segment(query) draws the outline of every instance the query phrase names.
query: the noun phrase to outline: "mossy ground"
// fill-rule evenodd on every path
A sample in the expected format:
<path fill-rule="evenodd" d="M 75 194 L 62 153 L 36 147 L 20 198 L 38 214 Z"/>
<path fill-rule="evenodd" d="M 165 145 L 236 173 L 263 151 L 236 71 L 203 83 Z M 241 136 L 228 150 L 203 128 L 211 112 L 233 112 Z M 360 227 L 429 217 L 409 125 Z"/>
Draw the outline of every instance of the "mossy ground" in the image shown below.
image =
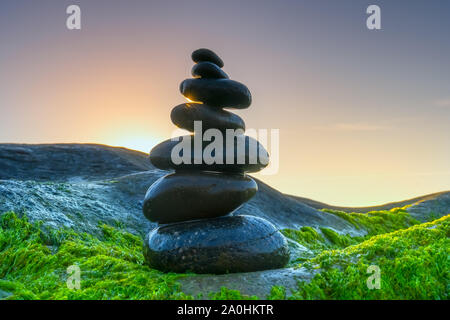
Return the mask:
<path fill-rule="evenodd" d="M 313 228 L 305 226 L 297 230 L 291 229 L 285 229 L 281 231 L 285 236 L 297 242 L 311 251 L 316 255 L 327 250 L 334 250 L 343 249 L 351 245 L 357 244 L 369 239 L 373 236 L 407 228 L 420 223 L 412 218 L 404 208 L 396 208 L 388 211 L 375 211 L 367 213 L 348 213 L 340 211 L 324 209 L 323 211 L 336 215 L 351 223 L 357 229 L 361 229 L 366 231 L 367 235 L 363 237 L 352 237 L 348 235 L 343 235 L 329 228 L 320 228 L 317 230 Z M 308 255 L 307 257 L 300 257 L 294 262 L 301 262 L 311 259 Z"/>
<path fill-rule="evenodd" d="M 6 213 L 0 219 L 0 290 L 13 293 L 8 299 L 183 299 L 190 298 L 179 291 L 175 279 L 179 275 L 163 273 L 149 268 L 144 265 L 142 253 L 142 240 L 138 237 L 106 225 L 100 226 L 103 236 L 99 238 L 85 234 L 77 234 L 68 230 L 51 232 L 48 236 L 41 232 L 39 226 L 30 224 L 26 219 L 20 219 L 13 213 Z M 77 265 L 81 271 L 81 290 L 69 289 L 66 282 L 69 276 L 66 269 L 72 265 Z"/>
<path fill-rule="evenodd" d="M 421 224 L 410 217 L 403 207 L 387 211 L 379 211 L 366 214 L 326 211 L 344 218 L 358 228 L 368 231 L 365 237 L 350 237 L 325 228 L 317 230 L 306 226 L 298 230 L 286 229 L 282 231 L 285 235 L 314 252 L 314 258 L 300 258 L 293 263 L 297 266 L 321 270 L 310 283 L 300 283 L 297 291 L 287 293 L 283 287 L 273 286 L 269 299 L 448 299 L 450 287 L 449 276 L 449 251 L 450 215 L 431 222 Z M 0 217 L 0 293 L 7 292 L 7 299 L 190 299 L 194 298 L 181 292 L 176 280 L 186 275 L 164 273 L 148 268 L 143 261 L 141 238 L 114 227 L 105 225 L 99 226 L 103 233 L 100 237 L 64 230 L 42 233 L 39 225 L 30 224 L 25 218 L 19 218 L 13 213 L 7 213 Z M 66 269 L 72 265 L 78 265 L 81 271 L 81 290 L 69 289 L 66 282 L 69 276 Z M 368 267 L 373 265 L 380 267 L 380 289 L 369 289 L 367 285 Z M 243 296 L 237 291 L 223 288 L 220 292 L 209 294 L 212 299 L 226 299 L 259 298 Z"/>
<path fill-rule="evenodd" d="M 304 267 L 314 269 L 321 269 L 320 273 L 314 277 L 310 283 L 303 283 L 299 285 L 299 290 L 292 295 L 290 299 L 448 299 L 450 287 L 449 268 L 450 236 L 450 216 L 446 216 L 432 222 L 416 225 L 409 228 L 374 236 L 355 245 L 350 245 L 343 249 L 337 250 L 325 250 L 312 259 L 300 264 Z M 370 289 L 367 283 L 374 274 L 370 267 L 379 268 L 380 276 L 380 289 Z"/>

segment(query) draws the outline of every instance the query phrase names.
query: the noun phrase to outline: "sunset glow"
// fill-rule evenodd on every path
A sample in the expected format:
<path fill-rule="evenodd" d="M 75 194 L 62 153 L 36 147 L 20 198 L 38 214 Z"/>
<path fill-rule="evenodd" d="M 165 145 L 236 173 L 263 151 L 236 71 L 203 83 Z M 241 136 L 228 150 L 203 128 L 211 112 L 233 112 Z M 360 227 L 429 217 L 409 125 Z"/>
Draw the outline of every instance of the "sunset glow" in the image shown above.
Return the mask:
<path fill-rule="evenodd" d="M 249 109 L 235 111 L 245 119 L 247 128 L 280 129 L 280 168 L 276 175 L 254 175 L 280 191 L 337 205 L 359 206 L 379 204 L 450 189 L 450 110 L 448 102 L 450 98 L 450 44 L 437 34 L 450 28 L 450 19 L 441 15 L 450 11 L 435 7 L 425 10 L 419 5 L 406 16 L 400 4 L 387 1 L 383 32 L 369 33 L 362 22 L 363 6 L 351 6 L 346 3 L 289 1 L 279 6 L 274 3 L 228 1 L 212 7 L 206 2 L 181 2 L 176 10 L 169 10 L 170 5 L 163 2 L 143 1 L 129 7 L 124 1 L 113 4 L 107 1 L 77 1 L 83 8 L 83 30 L 69 31 L 62 25 L 66 3 L 44 2 L 37 10 L 32 2 L 1 4 L 9 9 L 0 11 L 0 36 L 4 45 L 0 53 L 1 68 L 0 142 L 42 143 L 85 142 L 122 146 L 148 153 L 154 145 L 171 137 L 176 127 L 170 122 L 170 111 L 175 106 L 186 101 L 179 91 L 180 82 L 191 76 L 190 52 L 199 47 L 210 47 L 225 60 L 224 69 L 233 79 L 245 83 L 252 92 L 253 102 Z M 433 9 L 436 16 L 416 31 L 416 22 Z M 208 29 L 200 33 L 197 19 L 200 15 Z M 402 25 L 396 22 L 399 15 L 403 19 Z M 267 18 L 276 15 L 276 22 Z M 413 28 L 418 35 L 410 36 Z"/>

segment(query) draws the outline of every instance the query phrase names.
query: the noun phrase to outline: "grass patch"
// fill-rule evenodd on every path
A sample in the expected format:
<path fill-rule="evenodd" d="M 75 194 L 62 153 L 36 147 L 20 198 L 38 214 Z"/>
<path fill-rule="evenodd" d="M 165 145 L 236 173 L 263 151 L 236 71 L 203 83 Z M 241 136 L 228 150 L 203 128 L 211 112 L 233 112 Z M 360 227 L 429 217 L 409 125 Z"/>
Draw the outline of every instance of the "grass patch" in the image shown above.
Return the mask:
<path fill-rule="evenodd" d="M 221 290 L 218 292 L 209 294 L 210 299 L 215 300 L 257 300 L 258 298 L 259 297 L 253 295 L 253 296 L 242 295 L 239 290 L 232 290 L 225 287 L 221 287 Z"/>
<path fill-rule="evenodd" d="M 298 230 L 292 229 L 284 229 L 280 231 L 287 237 L 293 240 L 314 252 L 323 250 L 328 248 L 324 237 L 320 234 L 314 229 L 308 226 L 304 226 Z"/>
<path fill-rule="evenodd" d="M 344 248 L 350 245 L 352 245 L 360 242 L 364 238 L 358 237 L 351 237 L 347 235 L 342 235 L 338 233 L 331 229 L 325 228 L 320 228 L 320 229 L 326 238 L 332 245 L 331 247 L 340 248 Z"/>
<path fill-rule="evenodd" d="M 450 232 L 450 216 L 446 216 L 441 219 L 385 234 L 374 236 L 367 240 L 340 250 L 331 250 L 325 251 L 301 265 L 308 268 L 322 268 L 321 272 L 315 276 L 310 283 L 301 283 L 298 290 L 290 299 L 443 299 L 448 299 L 450 286 L 449 275 L 450 266 L 449 262 L 450 246 L 449 236 Z M 380 289 L 368 289 L 367 282 L 369 277 L 368 268 L 374 265 L 380 267 Z"/>
<path fill-rule="evenodd" d="M 144 263 L 142 252 L 142 240 L 138 237 L 106 225 L 101 225 L 102 235 L 100 239 L 87 234 L 78 234 L 68 230 L 58 231 L 52 231 L 48 236 L 42 233 L 39 225 L 31 225 L 26 218 L 19 218 L 13 213 L 7 213 L 0 217 L 0 289 L 11 294 L 7 299 L 189 299 L 190 297 L 180 292 L 175 279 L 183 275 L 175 274 L 167 274 L 148 268 Z M 69 276 L 66 269 L 72 265 L 77 265 L 81 271 L 81 290 L 76 290 L 69 289 L 66 282 Z"/>
<path fill-rule="evenodd" d="M 411 217 L 405 208 L 394 208 L 390 210 L 373 211 L 366 213 L 349 213 L 341 211 L 328 209 L 323 209 L 322 211 L 335 215 L 347 221 L 353 225 L 358 229 L 365 229 L 370 237 L 371 236 L 387 233 L 401 229 L 407 228 L 420 222 Z"/>
<path fill-rule="evenodd" d="M 314 229 L 310 227 L 303 227 L 298 230 L 286 229 L 282 231 L 284 235 L 311 250 L 315 254 L 311 257 L 301 259 L 294 265 L 321 271 L 308 283 L 300 283 L 298 289 L 293 294 L 275 283 L 268 299 L 448 299 L 450 288 L 449 269 L 449 251 L 450 215 L 431 222 L 419 224 L 403 208 L 386 211 L 379 211 L 366 214 L 327 211 L 343 218 L 359 228 L 367 230 L 368 234 L 363 237 L 350 237 L 326 228 Z M 41 231 L 41 225 L 28 223 L 26 217 L 20 218 L 12 212 L 0 216 L 0 294 L 8 299 L 193 299 L 182 292 L 176 280 L 185 274 L 163 273 L 145 266 L 141 238 L 120 230 L 120 223 L 115 227 L 100 225 L 101 234 L 97 236 L 66 230 Z M 255 299 L 259 297 L 242 295 L 239 291 L 222 287 L 219 292 L 209 293 L 207 297 L 220 300 Z M 68 289 L 66 282 L 69 276 L 66 269 L 74 264 L 81 269 L 81 290 Z M 372 290 L 367 287 L 368 266 L 377 265 L 381 272 L 381 288 Z"/>
<path fill-rule="evenodd" d="M 421 223 L 411 217 L 405 208 L 396 208 L 391 210 L 375 211 L 367 213 L 349 213 L 341 211 L 326 209 L 322 211 L 336 215 L 352 224 L 358 229 L 367 230 L 367 235 L 363 237 L 354 237 L 340 234 L 333 230 L 328 228 L 319 228 L 320 232 L 311 227 L 305 226 L 298 230 L 292 229 L 285 229 L 281 231 L 285 236 L 295 241 L 304 246 L 313 252 L 318 253 L 325 250 L 342 249 L 350 245 L 356 244 L 366 240 L 373 236 L 387 233 L 406 228 Z"/>

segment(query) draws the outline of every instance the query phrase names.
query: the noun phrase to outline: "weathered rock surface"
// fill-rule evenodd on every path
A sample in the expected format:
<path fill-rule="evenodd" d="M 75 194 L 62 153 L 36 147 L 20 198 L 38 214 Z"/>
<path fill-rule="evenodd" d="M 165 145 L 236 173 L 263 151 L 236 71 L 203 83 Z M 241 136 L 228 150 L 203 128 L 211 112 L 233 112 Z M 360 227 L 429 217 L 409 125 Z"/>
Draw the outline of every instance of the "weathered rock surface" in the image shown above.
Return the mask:
<path fill-rule="evenodd" d="M 215 64 L 207 61 L 203 61 L 205 62 L 200 62 L 194 65 L 191 72 L 194 78 L 219 79 L 228 79 L 229 78 L 227 74 L 220 68 Z"/>
<path fill-rule="evenodd" d="M 231 129 L 235 130 L 240 129 L 245 131 L 245 124 L 243 119 L 237 115 L 233 113 L 220 109 L 203 104 L 188 103 L 179 105 L 173 108 L 171 114 L 171 119 L 173 123 L 179 127 L 194 133 L 194 121 L 202 121 L 202 130 L 203 132 L 211 128 L 215 128 L 225 133 L 226 129 Z"/>
<path fill-rule="evenodd" d="M 243 84 L 234 80 L 224 79 L 185 79 L 180 85 L 180 92 L 191 101 L 204 103 L 214 107 L 225 108 L 244 109 L 250 106 L 252 99 L 249 89 Z"/>
<path fill-rule="evenodd" d="M 27 215 L 32 222 L 42 221 L 45 227 L 61 228 L 66 227 L 94 234 L 99 233 L 98 223 L 102 222 L 112 225 L 119 224 L 132 233 L 143 236 L 158 225 L 149 221 L 142 215 L 142 196 L 152 183 L 167 173 L 151 166 L 145 153 L 99 145 L 66 144 L 62 145 L 36 145 L 0 144 L 0 213 L 11 211 Z M 302 198 L 285 195 L 256 179 L 259 192 L 248 202 L 238 209 L 233 215 L 246 214 L 265 218 L 279 228 L 298 228 L 305 226 L 330 228 L 340 233 L 355 235 L 364 235 L 364 231 L 356 228 L 341 218 L 318 210 L 306 204 Z M 288 290 L 297 288 L 297 281 L 308 281 L 314 276 L 313 272 L 302 268 L 298 269 L 287 268 L 273 270 L 221 275 L 201 275 L 177 279 L 183 292 L 194 295 L 202 294 L 205 299 L 210 291 L 218 292 L 222 286 L 232 289 L 240 290 L 242 294 L 256 295 L 262 298 L 269 294 L 273 285 L 282 285 Z M 450 190 L 384 206 L 371 207 L 366 210 L 380 210 L 410 204 L 408 211 L 417 218 L 423 217 L 424 221 L 450 213 Z M 310 257 L 311 253 L 297 245 L 298 249 L 291 246 L 291 254 L 294 258 L 305 255 Z M 358 212 L 358 208 L 338 208 Z M 313 205 L 318 202 L 309 199 L 307 203 Z"/>
<path fill-rule="evenodd" d="M 161 223 L 170 223 L 196 219 L 213 218 L 228 214 L 253 197 L 257 191 L 257 185 L 255 181 L 248 176 L 240 175 L 223 174 L 204 172 L 178 172 L 164 176 L 154 183 L 149 189 L 145 197 L 143 211 L 145 216 L 151 221 Z"/>
<path fill-rule="evenodd" d="M 243 215 L 241 216 L 231 216 L 205 220 L 189 221 L 161 226 L 149 233 L 144 242 L 144 253 L 150 266 L 168 272 L 184 272 L 191 271 L 195 273 L 211 273 L 218 274 L 281 268 L 289 261 L 289 252 L 287 242 L 281 233 L 272 224 L 261 218 Z"/>
<path fill-rule="evenodd" d="M 4 291 L 0 289 L 0 300 L 6 299 L 7 298 L 12 295 L 12 293 L 5 291 Z"/>
<path fill-rule="evenodd" d="M 212 50 L 204 48 L 201 48 L 194 51 L 193 52 L 191 56 L 193 61 L 195 62 L 199 62 L 206 61 L 214 63 L 216 65 L 221 68 L 225 65 L 224 64 L 221 58 L 215 53 Z"/>
<path fill-rule="evenodd" d="M 121 182 L 117 180 L 111 180 L 100 182 L 64 182 L 40 181 L 0 180 L 0 214 L 9 211 L 13 211 L 20 215 L 25 215 L 33 222 L 42 222 L 44 229 L 48 227 L 57 229 L 65 227 L 73 229 L 78 232 L 85 232 L 93 234 L 100 234 L 99 223 L 105 223 L 113 226 L 122 225 L 129 232 L 142 235 L 157 225 L 148 221 L 142 214 L 142 197 L 150 181 L 154 181 L 160 176 L 157 171 L 147 173 L 145 181 L 140 181 L 147 186 L 140 189 L 141 195 L 136 194 L 132 191 L 122 190 L 122 183 L 126 186 L 133 183 L 133 175 Z"/>
<path fill-rule="evenodd" d="M 101 156 L 95 152 L 88 156 L 93 145 L 66 144 L 61 148 L 57 145 L 33 145 L 25 146 L 40 156 L 33 161 L 21 163 L 14 159 L 22 157 L 24 145 L 9 144 L 5 145 L 0 144 L 0 166 L 2 166 L 0 185 L 0 213 L 11 211 L 27 215 L 32 222 L 42 221 L 45 226 L 57 228 L 69 227 L 75 230 L 95 234 L 99 232 L 98 223 L 102 222 L 113 225 L 119 223 L 128 231 L 143 236 L 157 225 L 147 220 L 142 213 L 143 202 L 142 196 L 153 182 L 168 173 L 166 171 L 155 169 L 143 153 L 125 149 L 125 157 L 117 157 L 111 147 L 96 145 L 94 149 L 105 153 Z M 234 214 L 246 214 L 263 217 L 280 228 L 297 228 L 302 226 L 327 227 L 343 233 L 359 234 L 363 233 L 341 218 L 319 211 L 286 196 L 256 179 L 259 191 L 253 198 L 238 209 Z M 80 158 L 84 160 L 82 164 L 64 167 L 65 163 L 74 163 Z M 142 172 L 135 173 L 136 163 L 142 163 Z M 12 160 L 20 168 L 19 175 L 16 168 L 8 167 Z M 97 172 L 98 168 L 107 168 L 106 173 Z M 50 176 L 52 166 L 56 168 L 54 176 Z M 124 167 L 129 171 L 124 176 Z M 90 177 L 91 172 L 95 173 Z"/>
<path fill-rule="evenodd" d="M 256 140 L 248 136 L 239 135 L 234 138 L 234 142 L 229 148 L 225 137 L 222 142 L 221 156 L 218 156 L 222 163 L 208 163 L 203 155 L 215 155 L 214 150 L 206 149 L 213 142 L 209 141 L 199 141 L 198 144 L 202 143 L 202 150 L 201 158 L 195 156 L 195 140 L 194 135 L 178 137 L 178 140 L 170 139 L 163 141 L 152 149 L 149 156 L 151 164 L 156 167 L 163 170 L 200 170 L 226 172 L 258 172 L 268 165 L 269 161 L 269 156 L 263 145 Z M 172 158 L 172 149 L 177 148 L 173 153 L 179 155 L 181 164 L 174 162 Z M 189 155 L 184 155 L 181 145 L 187 145 L 191 151 Z M 227 163 L 227 155 L 232 153 L 233 157 L 232 163 Z M 181 162 L 183 157 L 188 159 Z M 200 163 L 194 163 L 198 159 Z M 209 150 L 212 152 L 205 152 L 205 150 Z M 242 156 L 243 161 L 240 160 Z"/>
<path fill-rule="evenodd" d="M 410 215 L 416 219 L 423 222 L 428 221 L 442 217 L 446 215 L 450 214 L 450 192 L 443 192 L 437 194 L 426 197 L 417 202 L 412 206 L 407 209 Z"/>
<path fill-rule="evenodd" d="M 407 211 L 417 220 L 424 222 L 450 214 L 450 191 L 446 191 L 442 192 L 439 192 L 401 201 L 388 203 L 380 205 L 364 207 L 345 207 L 329 205 L 324 203 L 306 198 L 295 196 L 287 196 L 290 198 L 306 204 L 311 207 L 317 209 L 329 209 L 338 210 L 346 212 L 351 212 L 366 213 L 371 211 L 388 210 L 395 208 L 408 206 Z"/>
<path fill-rule="evenodd" d="M 98 222 L 104 222 L 115 226 L 118 222 L 128 231 L 143 236 L 157 225 L 146 220 L 142 213 L 142 198 L 151 184 L 169 172 L 156 169 L 149 163 L 146 154 L 136 151 L 99 145 L 68 144 L 60 145 L 40 145 L 0 144 L 0 213 L 11 211 L 27 215 L 31 221 L 42 221 L 44 225 L 59 228 L 64 226 L 94 234 L 98 232 Z M 340 233 L 355 235 L 364 235 L 364 231 L 356 228 L 345 220 L 334 215 L 323 212 L 309 206 L 291 196 L 283 194 L 255 178 L 259 192 L 248 202 L 239 208 L 234 214 L 244 214 L 263 217 L 279 228 L 298 228 L 305 226 L 330 228 Z M 421 212 L 425 213 L 426 205 L 433 205 L 432 198 L 443 205 L 433 207 L 432 216 L 450 214 L 450 206 L 444 205 L 450 195 L 450 190 L 420 198 L 419 203 L 425 198 L 431 201 L 423 201 Z M 413 211 L 416 205 L 412 204 L 408 210 Z"/>
<path fill-rule="evenodd" d="M 137 172 L 141 172 L 150 169 L 147 156 L 146 154 L 124 148 L 93 144 L 40 144 L 36 145 L 24 144 L 0 144 L 0 180 L 5 180 L 12 179 L 16 180 L 59 181 L 73 182 L 101 180 Z"/>
<path fill-rule="evenodd" d="M 207 295 L 212 292 L 220 292 L 221 288 L 225 287 L 232 290 L 239 290 L 241 294 L 249 296 L 255 295 L 262 299 L 266 298 L 270 293 L 272 285 L 283 286 L 286 290 L 287 296 L 291 295 L 294 291 L 298 290 L 298 282 L 309 282 L 319 270 L 312 271 L 305 268 L 285 268 L 283 269 L 276 269 L 263 271 L 217 275 L 198 275 L 185 278 L 181 278 L 177 280 L 181 285 L 181 290 L 186 293 L 204 299 L 211 298 Z"/>

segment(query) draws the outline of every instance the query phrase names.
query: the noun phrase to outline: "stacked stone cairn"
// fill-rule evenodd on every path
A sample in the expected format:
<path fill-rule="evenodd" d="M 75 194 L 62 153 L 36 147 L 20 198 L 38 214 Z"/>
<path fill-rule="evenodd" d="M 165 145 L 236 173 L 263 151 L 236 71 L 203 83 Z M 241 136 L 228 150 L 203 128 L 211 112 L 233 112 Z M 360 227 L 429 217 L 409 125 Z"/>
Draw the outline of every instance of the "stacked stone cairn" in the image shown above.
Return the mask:
<path fill-rule="evenodd" d="M 231 272 L 246 272 L 283 267 L 288 262 L 289 252 L 286 239 L 270 222 L 258 217 L 246 215 L 233 215 L 234 211 L 254 196 L 257 191 L 257 183 L 245 173 L 261 171 L 268 163 L 268 153 L 261 144 L 254 139 L 244 135 L 245 123 L 239 116 L 223 109 L 228 108 L 243 109 L 251 105 L 251 94 L 246 86 L 230 79 L 222 69 L 224 63 L 215 53 L 207 49 L 198 49 L 192 53 L 192 59 L 196 63 L 192 69 L 193 79 L 185 79 L 180 86 L 180 92 L 191 102 L 175 106 L 171 113 L 172 123 L 195 134 L 167 140 L 154 147 L 150 153 L 150 162 L 159 169 L 176 171 L 157 180 L 148 190 L 144 200 L 143 211 L 146 218 L 153 222 L 157 222 L 159 226 L 147 235 L 144 244 L 144 254 L 149 265 L 162 271 L 173 272 L 187 272 L 220 274 Z M 214 161 L 208 160 L 203 154 L 211 154 Z M 227 139 L 229 131 L 233 133 L 231 140 Z M 184 161 L 174 160 L 174 154 Z M 223 135 L 222 141 L 217 137 L 217 133 Z M 195 143 L 200 151 L 195 151 Z M 212 142 L 216 148 L 211 149 Z"/>

